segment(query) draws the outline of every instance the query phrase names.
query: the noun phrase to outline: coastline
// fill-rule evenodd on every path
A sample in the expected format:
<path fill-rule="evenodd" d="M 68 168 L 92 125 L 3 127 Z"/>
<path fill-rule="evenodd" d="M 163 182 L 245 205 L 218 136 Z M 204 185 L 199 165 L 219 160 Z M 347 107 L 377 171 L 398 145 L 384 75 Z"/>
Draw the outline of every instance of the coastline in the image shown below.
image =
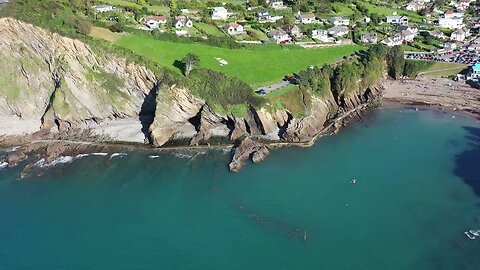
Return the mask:
<path fill-rule="evenodd" d="M 63 156 L 70 156 L 85 155 L 90 153 L 101 152 L 112 154 L 120 152 L 126 152 L 139 151 L 154 155 L 167 152 L 178 153 L 193 151 L 198 152 L 215 149 L 231 150 L 243 146 L 238 142 L 196 145 L 186 145 L 182 144 L 157 147 L 138 141 L 128 141 L 113 140 L 107 136 L 103 137 L 94 131 L 74 134 L 74 136 L 60 137 L 56 134 L 44 134 L 38 132 L 33 134 L 13 135 L 0 137 L 0 148 L 5 149 L 11 147 L 19 146 L 17 158 L 13 158 L 13 162 L 6 160 L 9 166 L 14 166 L 27 158 L 34 155 L 48 163 L 52 162 L 56 159 Z M 480 91 L 465 84 L 441 78 L 431 78 L 421 77 L 414 80 L 385 81 L 381 107 L 404 107 L 423 108 L 444 111 L 455 114 L 461 114 L 480 121 Z M 371 104 L 367 103 L 343 113 L 330 121 L 316 134 L 312 136 L 310 140 L 301 142 L 268 141 L 260 137 L 249 137 L 269 149 L 291 147 L 312 147 L 318 139 L 324 136 L 335 134 L 353 118 L 361 117 L 361 111 L 369 109 Z M 246 161 L 250 155 L 243 155 L 241 163 Z M 258 161 L 264 160 L 268 152 Z M 126 132 L 131 132 L 131 129 L 125 129 Z"/>

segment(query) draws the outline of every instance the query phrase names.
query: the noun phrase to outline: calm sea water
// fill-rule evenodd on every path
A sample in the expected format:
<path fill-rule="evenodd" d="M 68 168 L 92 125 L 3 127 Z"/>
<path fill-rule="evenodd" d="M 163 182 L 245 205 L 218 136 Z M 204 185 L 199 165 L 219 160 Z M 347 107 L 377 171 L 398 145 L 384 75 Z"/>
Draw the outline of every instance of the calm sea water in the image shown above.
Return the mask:
<path fill-rule="evenodd" d="M 466 229 L 480 229 L 480 124 L 462 117 L 433 111 L 417 111 L 399 108 L 378 110 L 359 123 L 353 124 L 336 136 L 324 137 L 313 148 L 276 150 L 263 164 L 246 166 L 239 174 L 228 173 L 226 166 L 228 154 L 212 151 L 193 160 L 165 155 L 153 160 L 144 154 L 132 153 L 123 157 L 86 157 L 48 170 L 46 176 L 38 179 L 19 180 L 20 168 L 0 169 L 0 269 L 330 269 L 480 269 L 480 239 L 468 240 L 463 233 Z"/>

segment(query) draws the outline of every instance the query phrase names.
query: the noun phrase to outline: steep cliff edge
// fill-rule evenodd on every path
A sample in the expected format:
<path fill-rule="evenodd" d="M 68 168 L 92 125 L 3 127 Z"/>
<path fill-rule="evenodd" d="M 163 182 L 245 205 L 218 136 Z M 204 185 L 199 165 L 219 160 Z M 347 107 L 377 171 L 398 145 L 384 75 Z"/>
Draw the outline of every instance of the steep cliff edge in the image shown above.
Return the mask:
<path fill-rule="evenodd" d="M 122 141 L 143 141 L 148 139 L 150 143 L 158 147 L 170 141 L 180 139 L 193 145 L 210 143 L 213 137 L 221 137 L 232 142 L 248 137 L 256 141 L 271 142 L 308 142 L 317 136 L 331 120 L 374 99 L 379 96 L 379 88 L 371 87 L 350 93 L 336 99 L 331 92 L 323 96 L 309 96 L 302 101 L 309 112 L 301 116 L 286 109 L 275 109 L 250 105 L 242 115 L 221 113 L 200 97 L 193 95 L 185 82 L 180 84 L 145 67 L 108 52 L 100 53 L 81 41 L 61 36 L 10 18 L 1 18 L 0 26 L 0 118 L 33 123 L 35 127 L 30 132 L 42 130 L 46 133 L 57 133 L 64 134 L 75 133 L 79 130 L 106 130 L 109 136 L 112 131 L 126 129 L 128 123 L 133 123 L 133 131 L 124 133 Z M 0 135 L 5 133 L 3 129 L 10 129 L 4 124 L 0 124 Z M 139 133 L 142 139 L 135 139 Z M 6 120 L 1 123 L 12 123 Z"/>
<path fill-rule="evenodd" d="M 20 120 L 31 120 L 38 121 L 38 126 L 47 131 L 56 131 L 65 132 L 73 128 L 87 128 L 90 124 L 95 124 L 107 119 L 128 118 L 137 119 L 148 95 L 151 91 L 155 91 L 157 79 L 154 73 L 146 68 L 127 61 L 112 54 L 97 54 L 86 44 L 78 40 L 62 37 L 57 34 L 49 32 L 37 27 L 8 18 L 1 18 L 0 24 L 0 114 L 4 117 L 16 117 Z"/>

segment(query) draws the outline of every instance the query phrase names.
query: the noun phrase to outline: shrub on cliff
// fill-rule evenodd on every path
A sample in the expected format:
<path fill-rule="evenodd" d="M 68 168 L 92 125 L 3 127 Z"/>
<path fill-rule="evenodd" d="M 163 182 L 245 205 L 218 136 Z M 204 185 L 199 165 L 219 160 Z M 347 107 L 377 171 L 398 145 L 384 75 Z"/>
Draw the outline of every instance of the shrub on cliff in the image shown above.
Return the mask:
<path fill-rule="evenodd" d="M 223 114 L 228 113 L 232 113 L 232 108 L 238 108 L 238 105 L 244 105 L 258 107 L 262 105 L 262 99 L 256 95 L 253 90 L 248 84 L 237 78 L 225 75 L 225 74 L 207 69 L 196 69 L 192 70 L 188 79 L 188 86 L 194 95 L 206 100 L 207 103 L 217 112 Z"/>
<path fill-rule="evenodd" d="M 392 78 L 397 79 L 401 78 L 402 77 L 405 64 L 404 53 L 403 49 L 399 46 L 395 46 L 389 50 L 387 54 L 388 73 Z"/>

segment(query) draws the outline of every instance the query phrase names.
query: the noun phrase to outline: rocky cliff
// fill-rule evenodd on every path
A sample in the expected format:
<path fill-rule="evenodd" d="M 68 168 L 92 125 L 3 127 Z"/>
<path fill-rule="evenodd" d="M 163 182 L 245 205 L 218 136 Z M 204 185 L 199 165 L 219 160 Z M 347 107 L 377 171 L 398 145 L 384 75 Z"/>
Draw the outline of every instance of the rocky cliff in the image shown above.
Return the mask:
<path fill-rule="evenodd" d="M 375 88 L 364 89 L 336 99 L 332 95 L 325 97 L 313 97 L 307 101 L 311 103 L 309 115 L 297 118 L 287 110 L 269 110 L 250 107 L 243 117 L 217 114 L 203 99 L 192 95 L 188 88 L 167 82 L 150 70 L 110 53 L 98 53 L 88 45 L 78 40 L 70 39 L 12 19 L 0 19 L 0 118 L 34 122 L 38 124 L 32 132 L 41 129 L 46 132 L 68 133 L 73 130 L 86 130 L 102 128 L 110 132 L 113 126 L 112 121 L 129 120 L 137 122 L 132 133 L 125 133 L 123 125 L 116 126 L 116 132 L 124 132 L 123 140 L 129 141 L 133 133 L 143 133 L 154 146 L 161 146 L 169 141 L 177 139 L 186 139 L 193 145 L 208 142 L 211 137 L 226 137 L 232 141 L 245 137 L 253 137 L 264 140 L 301 142 L 310 140 L 319 133 L 330 120 L 377 97 L 380 92 Z M 0 126 L 0 135 L 5 127 Z"/>
<path fill-rule="evenodd" d="M 154 73 L 143 67 L 127 61 L 112 54 L 97 54 L 87 45 L 80 41 L 63 37 L 28 24 L 22 23 L 13 19 L 5 18 L 0 20 L 0 115 L 4 117 L 14 116 L 22 120 L 33 120 L 38 121 L 38 127 L 46 131 L 55 131 L 66 132 L 75 127 L 84 128 L 107 119 L 126 118 L 138 118 L 147 97 L 151 91 L 155 91 L 157 80 Z"/>

